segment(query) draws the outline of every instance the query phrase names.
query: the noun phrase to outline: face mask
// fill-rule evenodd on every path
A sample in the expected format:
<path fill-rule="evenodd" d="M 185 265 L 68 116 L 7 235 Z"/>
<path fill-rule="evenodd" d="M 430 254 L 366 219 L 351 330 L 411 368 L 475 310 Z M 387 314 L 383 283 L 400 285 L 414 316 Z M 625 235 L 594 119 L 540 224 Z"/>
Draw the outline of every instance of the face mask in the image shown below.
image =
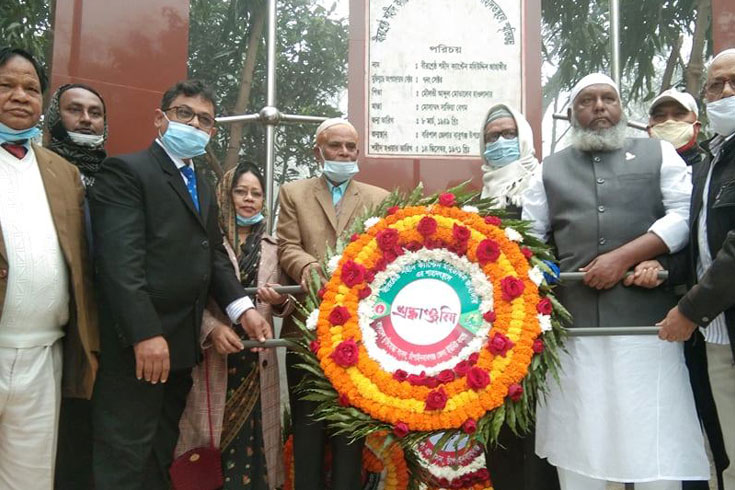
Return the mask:
<path fill-rule="evenodd" d="M 350 179 L 360 171 L 356 161 L 351 162 L 335 161 L 324 159 L 324 156 L 320 148 L 320 152 L 324 160 L 323 173 L 329 180 L 335 183 L 340 184 Z"/>
<path fill-rule="evenodd" d="M 694 124 L 682 121 L 669 120 L 651 127 L 651 136 L 668 142 L 678 149 L 683 147 L 690 143 L 694 137 Z"/>
<path fill-rule="evenodd" d="M 258 213 L 250 217 L 246 218 L 236 214 L 236 221 L 238 226 L 251 226 L 255 224 L 260 223 L 264 218 L 262 212 L 258 212 Z"/>
<path fill-rule="evenodd" d="M 718 134 L 725 137 L 729 136 L 735 132 L 735 96 L 731 96 L 715 101 L 706 103 L 707 112 L 712 129 Z"/>
<path fill-rule="evenodd" d="M 67 132 L 68 135 L 72 142 L 80 146 L 91 147 L 97 147 L 101 146 L 104 142 L 104 135 L 87 134 L 74 132 Z"/>
<path fill-rule="evenodd" d="M 502 135 L 496 142 L 486 144 L 483 155 L 487 163 L 494 166 L 504 166 L 517 160 L 520 159 L 520 151 L 518 138 L 505 139 Z"/>
<path fill-rule="evenodd" d="M 161 141 L 168 151 L 175 156 L 182 159 L 192 158 L 206 153 L 206 147 L 210 138 L 209 134 L 194 127 L 174 121 L 169 121 L 168 127 L 163 135 L 160 135 Z"/>
<path fill-rule="evenodd" d="M 28 129 L 20 130 L 13 129 L 0 122 L 0 142 L 13 142 L 27 140 L 32 140 L 41 134 L 41 130 L 34 126 Z"/>

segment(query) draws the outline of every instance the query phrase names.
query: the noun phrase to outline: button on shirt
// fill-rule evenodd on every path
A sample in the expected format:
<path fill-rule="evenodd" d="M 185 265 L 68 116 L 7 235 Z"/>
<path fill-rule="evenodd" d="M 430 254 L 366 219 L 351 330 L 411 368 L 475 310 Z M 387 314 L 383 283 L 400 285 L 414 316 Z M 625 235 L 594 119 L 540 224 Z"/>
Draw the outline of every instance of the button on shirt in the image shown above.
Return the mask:
<path fill-rule="evenodd" d="M 718 164 L 720 152 L 725 142 L 729 140 L 732 136 L 727 138 L 717 137 L 712 143 L 711 148 L 714 159 L 712 165 L 710 166 L 703 191 L 703 200 L 698 222 L 697 239 L 699 252 L 696 265 L 697 280 L 700 280 L 706 273 L 713 262 L 707 237 L 707 212 L 709 197 L 709 188 L 714 167 Z M 724 313 L 720 313 L 706 328 L 701 329 L 706 341 L 711 343 L 720 344 L 730 344 Z"/>
<path fill-rule="evenodd" d="M 244 296 L 232 302 L 226 307 L 226 312 L 232 323 L 238 323 L 241 316 L 248 310 L 254 307 L 252 300 L 248 296 Z M 169 157 L 174 163 L 188 190 L 190 184 L 185 174 L 180 170 L 184 167 L 189 167 L 193 173 L 194 169 L 193 162 L 186 163 L 180 158 L 170 153 L 158 138 L 156 141 L 163 149 Z"/>

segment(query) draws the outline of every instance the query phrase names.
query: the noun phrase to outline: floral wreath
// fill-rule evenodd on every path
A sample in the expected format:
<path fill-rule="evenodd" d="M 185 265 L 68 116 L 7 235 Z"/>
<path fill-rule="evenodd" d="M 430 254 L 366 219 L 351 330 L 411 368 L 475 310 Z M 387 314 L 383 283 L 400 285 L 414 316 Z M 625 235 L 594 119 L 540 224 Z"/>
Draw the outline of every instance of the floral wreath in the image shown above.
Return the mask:
<path fill-rule="evenodd" d="M 557 376 L 563 327 L 571 321 L 568 312 L 552 297 L 551 288 L 559 274 L 548 246 L 528 234 L 527 222 L 506 219 L 503 210 L 493 209 L 493 201 L 464 190 L 464 185 L 424 198 L 421 186 L 408 195 L 394 192 L 365 219 L 357 222 L 323 264 L 323 274 L 330 279 L 320 290 L 316 272 L 303 307 L 302 337 L 297 345 L 304 362 L 298 365 L 310 374 L 297 388 L 304 399 L 318 402 L 315 418 L 329 422 L 333 429 L 357 439 L 386 429 L 406 447 L 413 447 L 433 433 L 444 431 L 443 444 L 459 430 L 485 445 L 495 442 L 504 422 L 517 434 L 532 427 L 537 391 L 543 391 L 547 373 Z M 445 332 L 453 328 L 437 354 L 416 345 L 434 340 L 417 338 L 416 332 Z M 421 321 L 433 329 L 413 330 L 413 338 L 403 346 L 397 333 L 407 321 Z M 423 303 L 416 307 L 396 304 L 412 279 L 427 281 L 407 299 Z M 435 298 L 436 308 L 425 302 Z"/>

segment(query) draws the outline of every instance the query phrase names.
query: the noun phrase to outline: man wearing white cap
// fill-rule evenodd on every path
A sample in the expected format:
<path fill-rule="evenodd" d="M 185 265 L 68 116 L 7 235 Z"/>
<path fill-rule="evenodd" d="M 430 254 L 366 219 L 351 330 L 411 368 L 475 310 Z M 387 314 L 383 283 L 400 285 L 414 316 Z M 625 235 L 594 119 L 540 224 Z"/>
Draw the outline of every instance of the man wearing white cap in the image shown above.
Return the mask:
<path fill-rule="evenodd" d="M 532 221 L 532 232 L 544 240 L 553 238 L 563 272 L 584 271 L 584 282 L 566 284 L 558 289 L 559 299 L 572 312 L 575 327 L 602 327 L 651 325 L 676 302 L 672 291 L 664 288 L 646 289 L 622 283 L 626 272 L 644 260 L 680 251 L 688 241 L 688 203 L 692 185 L 685 164 L 669 143 L 656 140 L 625 138 L 626 124 L 616 84 L 606 75 L 594 74 L 583 78 L 574 88 L 571 95 L 572 146 L 545 159 L 523 196 L 523 217 Z M 537 407 L 536 452 L 557 467 L 562 490 L 605 490 L 607 481 L 634 482 L 639 489 L 680 489 L 682 480 L 708 480 L 709 468 L 680 343 L 665 343 L 652 336 L 602 336 L 568 339 L 558 384 L 552 380 L 547 399 Z"/>
<path fill-rule="evenodd" d="M 315 137 L 314 156 L 322 166 L 322 176 L 284 184 L 279 193 L 280 211 L 277 230 L 279 241 L 279 258 L 281 267 L 295 281 L 305 285 L 310 279 L 312 270 L 320 272 L 319 261 L 324 258 L 327 247 L 334 248 L 337 238 L 367 209 L 380 203 L 388 194 L 386 190 L 353 180 L 358 171 L 358 134 L 350 122 L 340 118 L 325 120 L 318 128 Z M 294 481 L 296 490 L 319 490 L 326 488 L 322 468 L 325 443 L 327 439 L 325 424 L 312 420 L 311 415 L 316 407 L 316 403 L 301 400 L 292 392 L 303 376 L 303 372 L 293 366 L 299 361 L 294 356 L 287 356 L 287 364 L 294 444 Z M 360 488 L 362 443 L 349 444 L 345 436 L 331 437 L 332 449 L 332 488 L 350 490 Z M 291 318 L 284 323 L 282 336 L 297 336 L 299 331 Z"/>
<path fill-rule="evenodd" d="M 688 339 L 698 326 L 702 327 L 706 341 L 708 370 L 726 448 L 731 464 L 723 473 L 725 490 L 735 489 L 735 352 L 735 288 L 732 281 L 735 273 L 735 169 L 735 49 L 728 49 L 718 54 L 711 63 L 705 88 L 706 106 L 712 130 L 717 134 L 704 146 L 710 157 L 693 176 L 694 187 L 691 214 L 691 241 L 689 266 L 690 290 L 666 316 L 661 325 L 660 338 L 676 342 Z"/>
<path fill-rule="evenodd" d="M 688 166 L 692 166 L 702 160 L 701 151 L 696 141 L 702 124 L 698 121 L 698 109 L 696 101 L 692 95 L 672 88 L 663 92 L 654 99 L 649 109 L 649 119 L 647 130 L 649 136 L 670 142 Z"/>

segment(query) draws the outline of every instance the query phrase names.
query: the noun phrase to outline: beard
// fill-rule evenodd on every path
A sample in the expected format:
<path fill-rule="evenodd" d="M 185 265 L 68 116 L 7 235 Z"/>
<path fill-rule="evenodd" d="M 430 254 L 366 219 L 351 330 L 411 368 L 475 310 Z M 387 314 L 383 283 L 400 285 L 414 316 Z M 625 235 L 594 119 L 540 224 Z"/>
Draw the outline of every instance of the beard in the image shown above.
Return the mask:
<path fill-rule="evenodd" d="M 575 116 L 572 115 L 571 122 L 572 126 L 571 135 L 571 145 L 578 150 L 585 152 L 601 152 L 618 150 L 624 146 L 626 136 L 627 118 L 623 115 L 620 120 L 616 125 L 609 128 L 594 130 L 581 127 Z"/>

